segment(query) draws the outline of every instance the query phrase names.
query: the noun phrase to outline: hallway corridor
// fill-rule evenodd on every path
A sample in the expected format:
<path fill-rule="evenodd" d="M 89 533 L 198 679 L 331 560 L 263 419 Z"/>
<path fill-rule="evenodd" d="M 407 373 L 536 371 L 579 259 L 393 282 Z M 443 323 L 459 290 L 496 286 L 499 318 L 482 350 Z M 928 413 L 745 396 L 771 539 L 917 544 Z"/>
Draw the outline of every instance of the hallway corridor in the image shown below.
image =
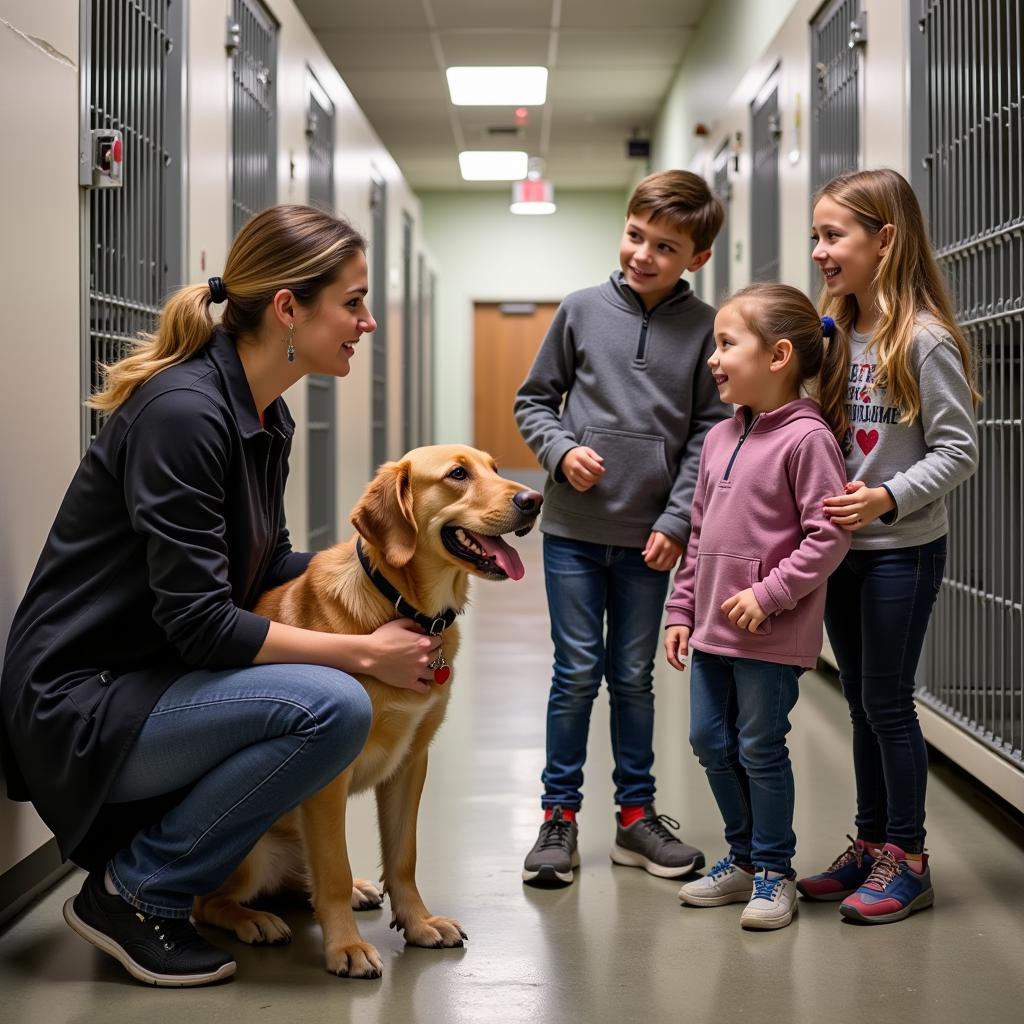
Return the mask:
<path fill-rule="evenodd" d="M 520 543 L 528 576 L 519 584 L 474 583 L 474 602 L 465 619 L 450 716 L 435 744 L 420 821 L 420 887 L 430 908 L 458 918 L 471 938 L 464 950 L 405 949 L 385 909 L 360 915 L 361 930 L 382 954 L 386 974 L 377 982 L 333 979 L 322 969 L 319 930 L 304 908 L 284 911 L 296 937 L 289 948 L 252 948 L 223 937 L 240 964 L 234 981 L 207 989 L 155 990 L 143 987 L 65 927 L 59 908 L 83 879 L 77 870 L 0 934 L 0 1021 L 9 1024 L 158 1022 L 464 1024 L 759 1021 L 802 1024 L 866 1020 L 976 1023 L 1019 1020 L 1024 991 L 1020 949 L 1024 832 L 944 764 L 934 767 L 929 796 L 929 844 L 933 852 L 937 906 L 896 926 L 865 928 L 841 922 L 834 904 L 802 904 L 794 925 L 778 933 L 745 933 L 738 926 L 741 905 L 706 911 L 679 907 L 676 883 L 612 865 L 607 857 L 613 831 L 606 701 L 595 709 L 581 826 L 582 869 L 575 885 L 557 892 L 524 888 L 518 872 L 538 828 L 544 711 L 551 660 L 538 534 Z M 853 805 L 845 705 L 833 680 L 806 674 L 791 738 L 797 785 L 798 870 L 821 869 L 844 847 Z M 660 663 L 656 676 L 658 809 L 681 820 L 684 839 L 704 849 L 710 865 L 723 851 L 720 823 L 703 774 L 687 747 L 687 681 Z M 361 797 L 350 812 L 349 835 L 355 873 L 372 877 L 377 863 L 373 801 Z"/>

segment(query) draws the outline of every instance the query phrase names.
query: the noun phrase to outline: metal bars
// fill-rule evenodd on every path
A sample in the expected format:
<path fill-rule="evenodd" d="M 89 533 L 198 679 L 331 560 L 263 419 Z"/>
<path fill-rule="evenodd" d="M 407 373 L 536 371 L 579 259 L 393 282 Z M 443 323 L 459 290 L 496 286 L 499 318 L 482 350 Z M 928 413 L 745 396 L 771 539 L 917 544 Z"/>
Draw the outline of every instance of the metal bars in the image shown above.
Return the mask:
<path fill-rule="evenodd" d="M 1022 148 L 1022 65 L 1024 0 L 917 0 L 920 17 L 912 84 L 912 115 L 928 124 L 915 138 L 914 163 L 921 168 L 915 181 L 923 198 L 939 260 L 953 287 L 959 323 L 976 356 L 977 385 L 984 397 L 979 413 L 980 466 L 976 475 L 953 493 L 948 503 L 951 521 L 947 570 L 927 642 L 927 673 L 923 673 L 917 697 L 1015 764 L 1021 765 L 1024 736 L 1024 618 L 1021 613 L 1024 591 L 1024 451 L 1022 421 L 1024 318 L 1024 152 Z"/>
<path fill-rule="evenodd" d="M 336 379 L 329 375 L 310 375 L 307 380 L 307 541 L 309 550 L 319 550 L 335 543 L 337 536 L 336 469 L 337 457 L 336 404 Z M 308 185 L 309 203 L 330 214 L 334 214 L 334 156 L 335 134 L 333 105 L 310 71 L 309 76 L 310 91 L 306 127 L 308 146 Z"/>
<path fill-rule="evenodd" d="M 335 213 L 334 192 L 334 175 L 335 117 L 333 104 L 310 73 L 310 91 L 306 130 L 308 145 L 308 173 L 309 203 L 331 214 Z"/>
<path fill-rule="evenodd" d="M 402 259 L 403 275 L 402 312 L 402 368 L 402 439 L 403 451 L 407 451 L 416 446 L 415 373 L 414 365 L 415 349 L 413 331 L 413 222 L 410 216 L 403 212 L 402 221 Z"/>
<path fill-rule="evenodd" d="M 232 51 L 231 237 L 255 214 L 273 204 L 276 197 L 276 126 L 275 122 L 276 50 L 276 24 L 257 0 L 231 0 L 232 29 L 238 29 L 228 48 Z"/>
<path fill-rule="evenodd" d="M 114 129 L 124 133 L 124 183 L 122 188 L 93 189 L 88 194 L 84 243 L 87 255 L 86 322 L 87 350 L 84 354 L 83 399 L 101 387 L 100 363 L 112 363 L 127 354 L 138 333 L 152 330 L 168 289 L 180 283 L 181 235 L 180 207 L 181 185 L 181 55 L 174 50 L 182 35 L 181 0 L 92 0 L 83 10 L 83 129 Z M 86 411 L 83 421 L 83 450 L 102 425 L 99 413 Z"/>
<path fill-rule="evenodd" d="M 730 156 L 728 138 L 720 147 L 714 157 L 712 172 L 713 176 L 712 190 L 722 204 L 725 211 L 725 217 L 719 233 L 714 241 L 712 266 L 713 278 L 713 304 L 718 305 L 728 295 L 730 288 L 730 214 L 731 186 L 729 180 L 728 167 Z"/>
<path fill-rule="evenodd" d="M 812 197 L 829 180 L 839 174 L 859 168 L 861 160 L 860 129 L 860 46 L 850 44 L 851 26 L 861 20 L 861 0 L 834 0 L 821 9 L 811 23 L 811 187 Z"/>
<path fill-rule="evenodd" d="M 387 192 L 385 180 L 374 178 L 371 182 L 370 202 L 372 215 L 372 266 L 373 308 L 377 309 L 377 327 L 372 336 L 371 399 L 371 459 L 370 476 L 375 475 L 377 468 L 388 459 L 388 371 L 387 344 L 389 312 L 388 297 L 387 234 Z"/>
<path fill-rule="evenodd" d="M 310 375 L 307 386 L 307 423 L 308 465 L 307 488 L 308 512 L 308 549 L 316 551 L 333 544 L 337 540 L 336 525 L 336 418 L 335 377 L 328 375 Z"/>
<path fill-rule="evenodd" d="M 782 134 L 778 108 L 777 73 L 773 74 L 751 106 L 752 165 L 751 188 L 751 281 L 777 281 L 780 267 L 779 160 L 779 141 Z"/>

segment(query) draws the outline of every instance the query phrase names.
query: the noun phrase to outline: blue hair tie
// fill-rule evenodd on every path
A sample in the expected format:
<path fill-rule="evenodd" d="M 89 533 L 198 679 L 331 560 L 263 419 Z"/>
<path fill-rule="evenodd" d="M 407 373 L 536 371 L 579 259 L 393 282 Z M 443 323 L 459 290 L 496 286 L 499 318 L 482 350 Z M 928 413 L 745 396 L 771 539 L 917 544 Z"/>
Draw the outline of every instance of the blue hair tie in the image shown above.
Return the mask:
<path fill-rule="evenodd" d="M 821 316 L 822 332 L 825 338 L 829 338 L 833 337 L 836 331 L 836 325 L 834 319 L 829 316 Z"/>

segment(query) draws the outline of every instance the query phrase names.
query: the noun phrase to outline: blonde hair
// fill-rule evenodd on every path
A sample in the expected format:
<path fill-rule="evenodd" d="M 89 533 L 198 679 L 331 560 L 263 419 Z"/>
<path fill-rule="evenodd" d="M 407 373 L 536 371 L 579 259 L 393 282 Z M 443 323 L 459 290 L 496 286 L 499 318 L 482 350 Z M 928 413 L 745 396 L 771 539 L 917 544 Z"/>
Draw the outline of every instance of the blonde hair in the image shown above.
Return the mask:
<path fill-rule="evenodd" d="M 877 353 L 878 364 L 874 376 L 874 387 L 885 390 L 888 403 L 902 411 L 899 423 L 910 424 L 920 415 L 920 393 L 911 360 L 914 333 L 921 320 L 932 321 L 953 340 L 959 350 L 963 368 L 975 405 L 983 398 L 975 388 L 972 352 L 957 325 L 950 291 L 932 251 L 920 205 L 908 181 L 890 168 L 844 173 L 825 184 L 815 198 L 815 204 L 826 195 L 849 210 L 860 225 L 871 234 L 876 234 L 886 225 L 892 225 L 893 240 L 881 258 L 872 281 L 879 313 L 871 344 Z M 841 404 L 845 411 L 849 372 L 849 348 L 844 346 L 845 359 L 833 361 L 822 375 L 821 392 L 823 410 Z M 824 286 L 819 304 L 822 312 L 832 317 L 845 334 L 854 327 L 858 311 L 856 298 L 852 295 L 830 298 Z"/>
<path fill-rule="evenodd" d="M 709 249 L 723 224 L 725 213 L 721 202 L 711 191 L 704 179 L 692 172 L 680 170 L 669 170 L 652 174 L 644 178 L 636 187 L 630 198 L 627 209 L 627 217 L 635 213 L 646 213 L 651 222 L 664 218 L 676 229 L 690 235 L 697 253 Z"/>
<path fill-rule="evenodd" d="M 362 236 L 346 221 L 306 205 L 275 205 L 256 215 L 240 230 L 231 247 L 222 277 L 227 299 L 221 325 L 232 337 L 259 329 L 264 311 L 278 290 L 289 289 L 299 303 L 310 306 L 348 260 L 367 246 Z M 154 375 L 195 355 L 210 339 L 216 327 L 209 310 L 214 301 L 209 284 L 184 286 L 170 297 L 162 309 L 156 332 L 139 334 L 129 355 L 115 363 L 101 365 L 105 386 L 89 398 L 88 405 L 107 414 L 114 411 Z"/>
<path fill-rule="evenodd" d="M 801 382 L 811 381 L 817 383 L 822 375 L 847 347 L 845 335 L 837 325 L 829 325 L 832 336 L 826 339 L 826 329 L 813 304 L 804 293 L 789 285 L 763 282 L 750 285 L 738 291 L 725 300 L 720 309 L 733 304 L 748 328 L 768 350 L 783 338 L 792 342 L 797 372 Z M 845 401 L 839 405 L 822 406 L 822 416 L 841 445 L 849 424 Z"/>

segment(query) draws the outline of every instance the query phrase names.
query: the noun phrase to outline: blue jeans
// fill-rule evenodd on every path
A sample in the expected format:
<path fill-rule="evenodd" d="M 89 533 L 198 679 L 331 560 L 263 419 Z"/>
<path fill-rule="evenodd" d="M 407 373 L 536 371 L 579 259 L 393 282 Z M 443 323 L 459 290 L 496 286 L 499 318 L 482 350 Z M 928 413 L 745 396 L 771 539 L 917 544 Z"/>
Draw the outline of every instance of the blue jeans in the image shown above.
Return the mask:
<path fill-rule="evenodd" d="M 790 729 L 789 714 L 797 701 L 800 667 L 748 659 L 719 656 L 696 650 L 691 655 L 690 674 L 691 712 L 690 744 L 705 771 L 725 825 L 725 837 L 735 862 L 789 874 L 797 840 L 792 827 L 794 807 L 794 780 L 785 738 Z"/>
<path fill-rule="evenodd" d="M 363 686 L 343 672 L 321 666 L 279 664 L 224 671 L 194 670 L 172 684 L 147 718 L 119 773 L 108 800 L 117 803 L 149 798 L 190 786 L 184 798 L 158 822 L 136 835 L 129 847 L 118 852 L 107 866 L 120 895 L 144 912 L 180 919 L 189 915 L 194 896 L 214 891 L 232 872 L 274 821 L 336 777 L 360 753 L 371 725 L 371 703 Z"/>
<path fill-rule="evenodd" d="M 946 556 L 946 536 L 924 545 L 888 550 L 852 550 L 828 582 L 825 621 L 851 715 L 857 803 L 856 826 L 859 839 L 890 841 L 908 852 L 922 852 L 925 838 L 924 822 L 928 764 L 927 751 L 914 705 L 915 675 L 933 606 L 943 578 Z"/>
<path fill-rule="evenodd" d="M 591 710 L 603 679 L 607 678 L 611 708 L 610 717 L 616 803 L 640 806 L 654 801 L 653 744 L 654 699 L 652 681 L 669 573 L 648 569 L 639 549 L 609 546 L 544 535 L 545 581 L 554 650 L 553 676 L 547 711 L 547 757 L 542 779 L 545 788 L 542 805 L 579 809 Z"/>

